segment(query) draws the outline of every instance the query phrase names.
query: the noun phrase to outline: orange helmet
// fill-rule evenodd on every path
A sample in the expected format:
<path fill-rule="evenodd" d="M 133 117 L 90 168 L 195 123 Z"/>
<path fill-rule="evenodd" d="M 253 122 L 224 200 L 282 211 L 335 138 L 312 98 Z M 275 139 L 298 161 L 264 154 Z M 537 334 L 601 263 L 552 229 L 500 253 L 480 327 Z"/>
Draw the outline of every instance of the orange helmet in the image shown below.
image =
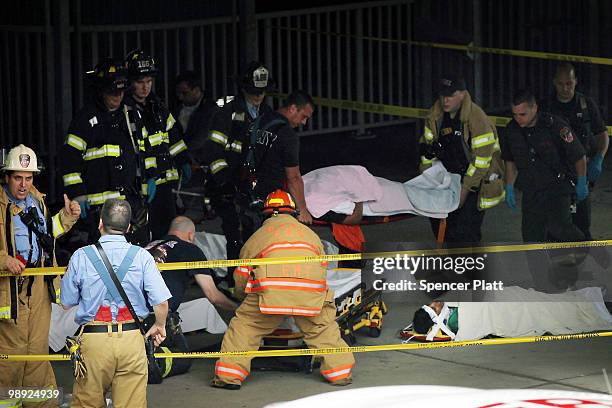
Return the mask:
<path fill-rule="evenodd" d="M 297 213 L 296 206 L 290 194 L 282 190 L 279 189 L 274 191 L 268 195 L 265 201 L 263 210 L 263 214 L 268 215 L 283 213 L 295 215 Z"/>

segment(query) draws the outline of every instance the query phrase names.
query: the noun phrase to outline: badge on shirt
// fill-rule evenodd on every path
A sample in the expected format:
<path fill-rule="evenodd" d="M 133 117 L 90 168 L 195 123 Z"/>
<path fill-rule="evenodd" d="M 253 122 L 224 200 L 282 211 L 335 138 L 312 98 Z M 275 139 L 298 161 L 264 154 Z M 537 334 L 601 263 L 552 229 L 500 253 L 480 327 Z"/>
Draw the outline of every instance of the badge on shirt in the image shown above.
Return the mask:
<path fill-rule="evenodd" d="M 453 133 L 453 128 L 449 127 L 448 127 L 441 129 L 440 133 L 442 134 L 440 135 L 446 136 L 452 133 Z"/>
<path fill-rule="evenodd" d="M 560 135 L 563 140 L 568 143 L 572 143 L 574 139 L 574 137 L 571 131 L 568 127 L 562 127 L 560 131 Z"/>

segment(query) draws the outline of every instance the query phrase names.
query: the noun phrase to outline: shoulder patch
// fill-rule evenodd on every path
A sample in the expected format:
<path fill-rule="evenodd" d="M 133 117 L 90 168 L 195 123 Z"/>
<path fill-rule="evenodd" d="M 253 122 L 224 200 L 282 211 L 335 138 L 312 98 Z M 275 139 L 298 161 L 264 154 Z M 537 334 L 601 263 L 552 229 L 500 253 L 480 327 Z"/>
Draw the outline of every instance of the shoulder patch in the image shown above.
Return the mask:
<path fill-rule="evenodd" d="M 562 127 L 560 130 L 560 135 L 561 139 L 565 141 L 567 143 L 572 143 L 574 139 L 574 137 L 571 131 L 568 127 Z"/>

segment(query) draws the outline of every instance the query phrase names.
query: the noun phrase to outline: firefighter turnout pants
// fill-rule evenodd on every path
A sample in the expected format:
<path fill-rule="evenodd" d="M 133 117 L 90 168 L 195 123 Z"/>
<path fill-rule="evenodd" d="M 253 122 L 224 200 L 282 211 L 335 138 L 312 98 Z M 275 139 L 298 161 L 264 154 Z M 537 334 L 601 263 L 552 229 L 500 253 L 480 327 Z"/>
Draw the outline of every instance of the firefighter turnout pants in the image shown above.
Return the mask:
<path fill-rule="evenodd" d="M 86 378 L 74 381 L 72 408 L 87 407 L 106 408 L 105 394 L 106 390 L 111 389 L 113 407 L 122 408 L 147 407 L 146 391 L 148 372 L 148 366 L 143 336 L 139 330 L 131 330 L 106 333 L 81 333 L 81 350 L 84 362 L 87 368 Z"/>
<path fill-rule="evenodd" d="M 262 338 L 272 332 L 282 322 L 286 315 L 279 315 L 263 314 L 259 308 L 259 297 L 255 294 L 249 294 L 237 310 L 224 337 L 221 349 L 222 352 L 258 350 Z M 339 328 L 335 320 L 336 310 L 332 295 L 328 296 L 320 314 L 316 316 L 293 316 L 297 325 L 303 334 L 305 343 L 311 348 L 326 348 L 347 347 L 346 343 L 341 339 Z M 229 384 L 241 384 L 246 378 L 250 371 L 250 364 L 252 357 L 244 357 L 223 357 L 218 360 L 215 366 L 215 379 Z M 321 367 L 321 373 L 326 380 L 332 383 L 339 382 L 345 382 L 350 379 L 355 361 L 352 353 L 324 355 Z"/>
<path fill-rule="evenodd" d="M 18 297 L 18 316 L 17 321 L 6 319 L 0 320 L 0 354 L 48 354 L 49 350 L 48 340 L 51 316 L 51 304 L 47 286 L 42 276 L 27 277 L 24 281 Z M 57 388 L 54 373 L 49 361 L 27 361 L 23 362 L 0 360 L 0 385 L 3 389 L 18 387 Z M 58 407 L 57 399 L 41 402 L 24 402 L 23 407 Z M 30 279 L 34 279 L 31 289 L 31 296 L 26 296 Z M 9 402 L 6 395 L 0 394 L 0 404 Z"/>

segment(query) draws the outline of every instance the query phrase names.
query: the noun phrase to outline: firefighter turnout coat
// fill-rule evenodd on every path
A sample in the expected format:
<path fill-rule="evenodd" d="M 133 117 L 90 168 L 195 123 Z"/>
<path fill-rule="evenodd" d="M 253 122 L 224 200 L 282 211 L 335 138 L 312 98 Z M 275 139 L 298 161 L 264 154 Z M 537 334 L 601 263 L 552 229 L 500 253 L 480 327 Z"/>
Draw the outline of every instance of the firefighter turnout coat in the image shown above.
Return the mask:
<path fill-rule="evenodd" d="M 234 273 L 236 284 L 236 294 L 244 299 L 230 323 L 222 344 L 221 351 L 242 351 L 257 350 L 263 337 L 273 331 L 288 316 L 292 316 L 303 335 L 306 343 L 310 348 L 346 347 L 335 319 L 336 311 L 333 292 L 327 288 L 325 263 L 312 263 L 237 267 Z M 321 241 L 315 233 L 288 214 L 280 214 L 267 219 L 245 244 L 241 252 L 241 258 L 272 258 L 296 256 L 312 257 L 324 254 Z M 222 357 L 216 364 L 213 385 L 240 384 L 246 379 L 250 371 L 250 356 Z M 323 356 L 320 373 L 328 382 L 340 385 L 350 383 L 355 360 L 351 352 Z"/>
<path fill-rule="evenodd" d="M 86 195 L 91 206 L 102 205 L 108 198 L 120 198 L 125 199 L 127 195 L 139 195 L 146 190 L 146 180 L 158 176 L 157 167 L 153 164 L 157 161 L 148 138 L 142 138 L 142 120 L 139 113 L 131 107 L 122 103 L 116 111 L 109 112 L 99 100 L 87 105 L 76 114 L 69 127 L 68 133 L 61 151 L 61 162 L 64 191 L 70 198 Z"/>
<path fill-rule="evenodd" d="M 498 136 L 496 128 L 481 108 L 472 102 L 470 94 L 466 90 L 466 95 L 462 103 L 460 111 L 460 121 L 462 125 L 463 149 L 469 164 L 466 172 L 462 176 L 462 187 L 469 191 L 478 192 L 478 206 L 481 211 L 491 208 L 500 203 L 505 197 L 503 181 L 504 170 Z M 420 142 L 431 145 L 438 140 L 444 113 L 439 99 L 434 104 L 425 120 L 424 132 Z M 432 160 L 421 155 L 420 169 L 421 173 L 432 165 Z"/>

